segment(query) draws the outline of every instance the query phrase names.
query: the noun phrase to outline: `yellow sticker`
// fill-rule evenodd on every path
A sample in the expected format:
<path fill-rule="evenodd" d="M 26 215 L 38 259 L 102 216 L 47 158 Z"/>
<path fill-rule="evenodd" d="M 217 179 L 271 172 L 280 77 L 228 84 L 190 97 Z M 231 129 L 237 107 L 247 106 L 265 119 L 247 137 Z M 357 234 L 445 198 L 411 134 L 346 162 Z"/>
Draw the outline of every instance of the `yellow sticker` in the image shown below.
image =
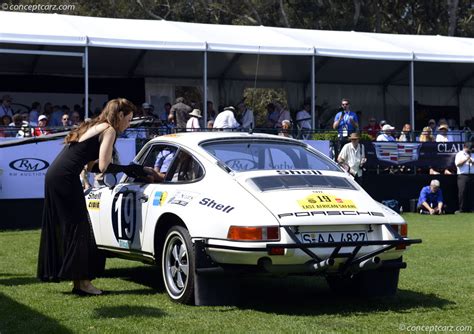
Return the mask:
<path fill-rule="evenodd" d="M 307 210 L 328 210 L 335 209 L 333 210 L 348 209 L 357 209 L 356 205 L 354 204 L 352 200 L 343 199 L 339 197 L 329 194 L 320 193 L 316 194 L 312 194 L 308 196 L 303 199 L 297 201 L 301 208 Z"/>
<path fill-rule="evenodd" d="M 89 210 L 99 210 L 100 208 L 100 200 L 89 200 L 87 204 L 88 211 Z"/>
<path fill-rule="evenodd" d="M 163 192 L 160 199 L 160 203 L 161 207 L 165 202 L 167 197 L 167 192 Z"/>

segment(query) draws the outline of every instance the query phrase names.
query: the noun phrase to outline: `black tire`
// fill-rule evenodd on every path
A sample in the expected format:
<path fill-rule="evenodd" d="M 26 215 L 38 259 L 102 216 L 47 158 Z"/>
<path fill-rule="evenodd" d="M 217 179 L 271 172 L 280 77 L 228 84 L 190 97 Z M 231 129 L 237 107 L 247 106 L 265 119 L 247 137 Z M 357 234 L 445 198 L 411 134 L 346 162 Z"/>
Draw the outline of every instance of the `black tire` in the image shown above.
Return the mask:
<path fill-rule="evenodd" d="M 186 228 L 179 226 L 174 226 L 168 230 L 163 246 L 161 262 L 163 279 L 166 290 L 170 298 L 174 301 L 184 304 L 194 304 L 194 291 L 195 269 L 194 250 L 189 233 Z"/>

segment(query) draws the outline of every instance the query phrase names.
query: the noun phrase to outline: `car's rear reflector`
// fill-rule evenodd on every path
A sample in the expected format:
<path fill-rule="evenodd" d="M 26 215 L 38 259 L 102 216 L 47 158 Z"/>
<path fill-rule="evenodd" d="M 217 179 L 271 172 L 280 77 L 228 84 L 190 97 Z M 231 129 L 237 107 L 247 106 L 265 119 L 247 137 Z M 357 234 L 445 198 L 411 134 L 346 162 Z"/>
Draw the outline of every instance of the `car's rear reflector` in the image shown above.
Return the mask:
<path fill-rule="evenodd" d="M 238 241 L 261 241 L 278 240 L 280 239 L 278 226 L 258 226 L 254 227 L 234 226 L 230 226 L 227 237 L 228 239 Z"/>
<path fill-rule="evenodd" d="M 271 248 L 268 252 L 269 255 L 284 255 L 285 251 L 285 248 Z"/>

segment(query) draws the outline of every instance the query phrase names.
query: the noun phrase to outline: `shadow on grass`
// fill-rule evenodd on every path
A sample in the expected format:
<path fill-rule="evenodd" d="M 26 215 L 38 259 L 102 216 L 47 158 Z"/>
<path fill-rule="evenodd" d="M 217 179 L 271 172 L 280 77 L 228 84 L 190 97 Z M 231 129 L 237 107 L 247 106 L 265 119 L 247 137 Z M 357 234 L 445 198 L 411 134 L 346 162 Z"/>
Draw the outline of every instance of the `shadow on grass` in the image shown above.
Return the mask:
<path fill-rule="evenodd" d="M 96 316 L 98 318 L 123 318 L 136 316 L 143 317 L 162 317 L 166 315 L 166 313 L 157 308 L 152 307 L 140 306 L 136 306 L 122 305 L 124 306 L 102 307 L 95 310 Z"/>
<path fill-rule="evenodd" d="M 28 333 L 32 332 L 53 333 L 72 333 L 72 331 L 61 325 L 55 320 L 48 317 L 24 305 L 17 302 L 1 293 L 0 294 L 0 309 L 1 319 L 0 326 L 0 332 L 9 333 Z"/>
<path fill-rule="evenodd" d="M 129 292 L 133 294 L 133 291 L 140 291 L 144 295 L 143 291 L 147 291 L 147 293 L 161 293 L 165 291 L 160 270 L 155 266 L 144 265 L 142 266 L 131 267 L 123 268 L 116 268 L 106 269 L 102 277 L 113 278 L 120 278 L 124 280 L 129 281 L 148 287 L 153 290 L 132 290 Z M 111 292 L 114 293 L 126 293 L 123 291 Z"/>
<path fill-rule="evenodd" d="M 4 273 L 0 274 L 0 285 L 7 286 L 16 286 L 34 284 L 40 283 L 40 282 L 36 277 L 32 277 L 26 274 L 19 274 Z"/>

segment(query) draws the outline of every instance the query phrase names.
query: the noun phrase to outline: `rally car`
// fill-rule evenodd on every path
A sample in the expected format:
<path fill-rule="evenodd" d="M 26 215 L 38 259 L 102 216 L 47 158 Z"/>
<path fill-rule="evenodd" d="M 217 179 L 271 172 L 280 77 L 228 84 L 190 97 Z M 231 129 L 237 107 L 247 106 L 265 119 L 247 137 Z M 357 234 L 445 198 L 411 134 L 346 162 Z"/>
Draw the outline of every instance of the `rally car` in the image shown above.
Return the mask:
<path fill-rule="evenodd" d="M 159 137 L 149 141 L 140 151 L 133 162 L 159 170 L 164 159 L 169 160 L 163 181 L 151 183 L 125 176 L 116 184 L 93 189 L 85 195 L 97 247 L 110 255 L 157 264 L 161 269 L 166 290 L 172 300 L 183 303 L 193 303 L 197 288 L 196 279 L 202 271 L 247 272 L 254 273 L 324 275 L 331 287 L 337 291 L 347 290 L 367 294 L 394 294 L 397 289 L 399 270 L 406 266 L 401 257 L 408 245 L 422 241 L 407 238 L 407 224 L 401 216 L 371 198 L 354 180 L 351 176 L 330 159 L 303 142 L 273 135 L 225 132 L 181 133 Z"/>

